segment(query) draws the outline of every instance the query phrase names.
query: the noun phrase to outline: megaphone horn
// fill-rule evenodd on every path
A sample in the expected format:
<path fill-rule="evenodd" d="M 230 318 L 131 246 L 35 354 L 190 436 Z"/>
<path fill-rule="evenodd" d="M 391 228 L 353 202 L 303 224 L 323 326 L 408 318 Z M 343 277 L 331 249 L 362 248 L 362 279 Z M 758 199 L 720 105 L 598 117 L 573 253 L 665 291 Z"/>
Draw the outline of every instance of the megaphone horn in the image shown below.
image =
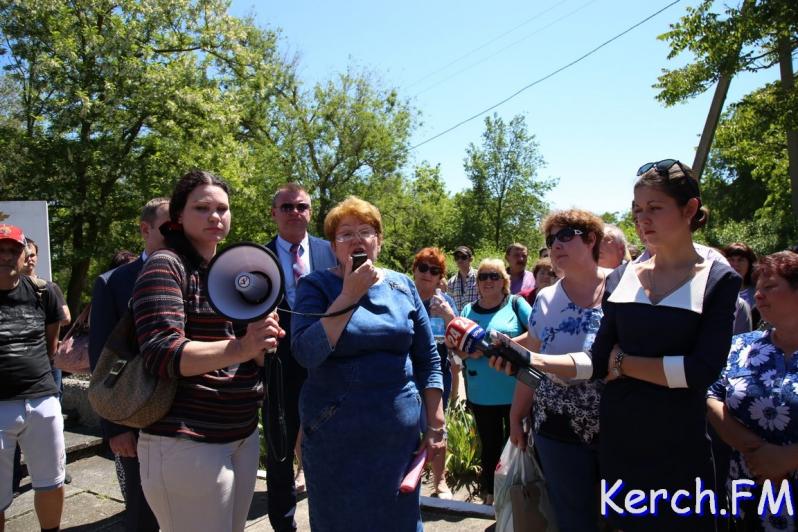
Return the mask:
<path fill-rule="evenodd" d="M 214 257 L 209 265 L 208 274 L 208 299 L 211 306 L 215 311 L 232 321 L 256 321 L 263 318 L 273 311 L 281 303 L 284 293 L 284 279 L 282 270 L 278 259 L 272 251 L 261 245 L 249 242 L 243 242 L 229 246 Z"/>

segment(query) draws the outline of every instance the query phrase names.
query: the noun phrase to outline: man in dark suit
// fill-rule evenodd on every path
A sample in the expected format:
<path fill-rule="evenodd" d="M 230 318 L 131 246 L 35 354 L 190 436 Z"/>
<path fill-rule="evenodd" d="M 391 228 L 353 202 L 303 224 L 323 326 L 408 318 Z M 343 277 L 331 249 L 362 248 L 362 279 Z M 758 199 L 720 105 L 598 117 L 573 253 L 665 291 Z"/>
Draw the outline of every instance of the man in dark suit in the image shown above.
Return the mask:
<path fill-rule="evenodd" d="M 288 333 L 278 344 L 276 360 L 267 358 L 265 369 L 265 382 L 267 386 L 267 397 L 263 409 L 263 418 L 268 439 L 267 470 L 268 509 L 270 522 L 276 532 L 295 531 L 297 527 L 294 517 L 296 506 L 296 491 L 293 466 L 295 445 L 300 427 L 298 408 L 300 390 L 308 374 L 295 360 L 290 351 L 290 327 L 291 315 L 285 311 L 293 307 L 297 281 L 302 276 L 313 271 L 334 267 L 337 263 L 328 241 L 307 234 L 307 227 L 312 213 L 310 197 L 304 189 L 296 184 L 290 183 L 279 188 L 273 197 L 271 215 L 277 225 L 278 235 L 266 245 L 279 259 L 286 280 L 285 297 L 278 309 L 281 327 Z"/>
<path fill-rule="evenodd" d="M 136 260 L 101 274 L 95 281 L 92 293 L 90 320 L 89 353 L 91 369 L 95 368 L 105 343 L 114 327 L 127 310 L 136 279 L 148 256 L 165 245 L 159 229 L 160 225 L 169 219 L 169 198 L 154 198 L 146 204 L 141 213 L 139 227 L 144 244 L 144 251 Z M 125 526 L 127 531 L 158 532 L 159 526 L 142 492 L 137 454 L 136 450 L 138 433 L 136 429 L 115 424 L 101 419 L 103 433 L 116 460 L 119 480 L 126 504 Z"/>

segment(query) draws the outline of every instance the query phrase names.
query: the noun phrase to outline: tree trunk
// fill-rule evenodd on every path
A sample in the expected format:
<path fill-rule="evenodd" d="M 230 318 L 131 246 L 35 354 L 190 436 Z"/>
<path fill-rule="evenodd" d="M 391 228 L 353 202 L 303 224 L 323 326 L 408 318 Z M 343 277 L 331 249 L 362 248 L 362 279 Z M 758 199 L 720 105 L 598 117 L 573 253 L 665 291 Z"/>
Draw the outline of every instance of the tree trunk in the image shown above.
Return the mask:
<path fill-rule="evenodd" d="M 80 312 L 80 306 L 81 296 L 86 286 L 87 277 L 90 265 L 90 258 L 85 258 L 73 262 L 70 271 L 69 285 L 67 291 L 67 304 L 70 310 L 71 315 L 74 320 Z"/>
<path fill-rule="evenodd" d="M 795 129 L 795 125 L 788 123 L 786 135 L 787 135 L 788 171 L 790 179 L 793 217 L 798 219 L 798 130 Z M 781 85 L 786 96 L 790 95 L 794 89 L 794 76 L 792 66 L 792 52 L 789 35 L 781 34 L 778 43 L 779 50 Z"/>

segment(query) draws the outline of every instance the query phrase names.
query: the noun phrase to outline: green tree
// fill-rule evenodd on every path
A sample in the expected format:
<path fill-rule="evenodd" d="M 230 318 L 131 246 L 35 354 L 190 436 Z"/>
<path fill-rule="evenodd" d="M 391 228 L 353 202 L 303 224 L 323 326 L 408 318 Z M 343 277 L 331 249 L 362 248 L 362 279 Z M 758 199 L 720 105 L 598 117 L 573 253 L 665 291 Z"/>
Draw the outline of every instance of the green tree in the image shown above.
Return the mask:
<path fill-rule="evenodd" d="M 768 253 L 794 245 L 798 238 L 798 227 L 790 209 L 790 190 L 787 169 L 787 152 L 782 117 L 773 101 L 777 98 L 778 87 L 773 83 L 748 95 L 727 110 L 719 125 L 705 180 L 702 184 L 704 200 L 713 209 L 704 235 L 711 245 L 722 246 L 734 241 L 746 241 L 757 253 Z"/>
<path fill-rule="evenodd" d="M 405 163 L 407 157 L 409 136 L 414 123 L 414 113 L 408 104 L 400 99 L 395 89 L 383 89 L 373 75 L 350 70 L 305 92 L 296 82 L 287 88 L 278 102 L 285 119 L 276 121 L 268 137 L 279 150 L 277 166 L 285 177 L 302 183 L 315 198 L 316 232 L 321 234 L 324 218 L 334 204 L 358 190 L 371 180 L 389 178 L 396 175 Z"/>
<path fill-rule="evenodd" d="M 227 15 L 227 0 L 30 0 L 19 2 L 7 0 L 0 3 L 0 32 L 3 36 L 6 74 L 19 88 L 18 130 L 3 129 L 2 145 L 14 147 L 19 159 L 0 173 L 4 195 L 13 199 L 49 199 L 56 269 L 68 277 L 68 302 L 74 312 L 85 288 L 93 257 L 104 264 L 120 231 L 128 232 L 140 206 L 151 196 L 167 194 L 176 177 L 188 168 L 201 166 L 224 174 L 244 197 L 255 197 L 253 178 L 245 169 L 249 155 L 245 141 L 251 135 L 242 118 L 246 102 L 256 93 L 264 102 L 277 93 L 290 70 L 279 58 L 275 34 L 256 27 L 251 21 Z"/>
<path fill-rule="evenodd" d="M 421 248 L 430 246 L 451 249 L 452 234 L 456 230 L 454 206 L 447 192 L 438 166 L 432 166 L 426 161 L 413 169 L 413 175 L 409 179 L 399 176 L 388 179 L 383 178 L 370 180 L 356 193 L 380 207 L 385 231 L 385 241 L 380 258 L 381 262 L 400 271 L 409 271 L 415 254 Z"/>
<path fill-rule="evenodd" d="M 687 13 L 660 38 L 669 42 L 671 59 L 685 52 L 692 54 L 692 60 L 678 68 L 664 70 L 656 85 L 659 90 L 658 99 L 668 105 L 682 102 L 704 92 L 723 76 L 729 77 L 741 72 L 757 72 L 780 65 L 781 83 L 763 87 L 765 93 L 748 95 L 753 98 L 766 97 L 769 103 L 769 110 L 747 103 L 749 110 L 757 110 L 772 120 L 778 134 L 769 138 L 770 160 L 775 160 L 779 155 L 793 167 L 789 174 L 785 168 L 784 175 L 792 175 L 785 190 L 792 188 L 792 217 L 798 217 L 798 90 L 795 86 L 792 68 L 792 57 L 798 47 L 798 4 L 793 0 L 743 0 L 738 7 L 725 6 L 724 13 L 717 13 L 713 0 L 704 0 L 696 7 L 687 7 Z M 750 164 L 742 164 L 738 174 L 735 167 L 719 168 L 726 158 L 715 156 L 715 171 L 724 174 L 724 179 L 735 179 L 752 170 Z M 756 138 L 742 130 L 736 130 L 738 141 L 748 144 Z M 777 173 L 770 176 L 782 186 L 783 181 Z M 750 204 L 750 199 L 741 194 L 737 199 Z M 756 160 L 768 166 L 767 156 Z"/>
<path fill-rule="evenodd" d="M 525 119 L 522 115 L 515 116 L 507 123 L 497 115 L 485 118 L 485 129 L 480 147 L 471 142 L 466 150 L 464 168 L 472 184 L 471 190 L 458 198 L 461 207 L 465 208 L 465 231 L 471 232 L 472 244 L 478 246 L 484 242 L 500 249 L 514 240 L 520 240 L 529 244 L 540 242 L 537 227 L 542 216 L 548 210 L 542 196 L 554 186 L 554 181 L 539 179 L 537 175 L 544 162 L 534 136 L 528 132 Z M 483 219 L 488 224 L 480 230 L 478 225 Z"/>

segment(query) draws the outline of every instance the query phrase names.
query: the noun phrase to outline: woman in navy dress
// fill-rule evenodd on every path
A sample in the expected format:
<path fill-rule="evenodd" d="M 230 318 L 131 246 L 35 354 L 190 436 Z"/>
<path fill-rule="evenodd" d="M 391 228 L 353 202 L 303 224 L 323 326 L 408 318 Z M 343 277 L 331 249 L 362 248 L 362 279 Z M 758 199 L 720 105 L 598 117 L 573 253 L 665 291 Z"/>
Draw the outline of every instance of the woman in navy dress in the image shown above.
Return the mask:
<path fill-rule="evenodd" d="M 302 452 L 309 503 L 311 529 L 315 531 L 346 531 L 371 530 L 404 532 L 424 530 L 420 521 L 419 490 L 406 494 L 399 493 L 399 485 L 415 453 L 427 448 L 430 460 L 445 449 L 446 430 L 442 404 L 442 378 L 439 358 L 427 313 L 412 281 L 405 275 L 374 266 L 383 240 L 381 217 L 376 207 L 352 196 L 332 209 L 325 220 L 325 233 L 340 264 L 334 269 L 315 272 L 301 279 L 297 288 L 295 311 L 302 313 L 333 313 L 343 311 L 341 315 L 321 318 L 296 315 L 292 320 L 292 352 L 300 364 L 309 370 L 300 398 L 300 415 L 303 433 Z M 352 254 L 365 253 L 369 258 L 352 272 Z M 421 409 L 426 408 L 426 427 L 420 427 Z"/>
<path fill-rule="evenodd" d="M 633 213 L 646 239 L 657 251 L 648 261 L 620 266 L 608 277 L 603 304 L 603 319 L 590 353 L 579 352 L 566 355 L 532 355 L 534 367 L 568 378 L 608 379 L 600 403 L 599 459 L 601 478 L 605 482 L 602 512 L 611 525 L 626 532 L 636 530 L 715 530 L 715 520 L 706 501 L 700 515 L 695 514 L 697 477 L 703 489 L 715 490 L 712 455 L 706 432 L 706 390 L 723 368 L 731 339 L 735 305 L 741 278 L 726 265 L 700 257 L 693 248 L 692 233 L 706 222 L 697 182 L 686 165 L 672 159 L 642 166 L 634 190 Z M 651 490 L 666 490 L 670 498 L 681 488 L 689 494 L 676 502 L 676 507 L 689 507 L 687 514 L 679 514 L 671 507 L 671 499 L 660 498 L 651 505 Z M 624 503 L 628 492 L 642 489 L 646 498 L 628 506 Z M 616 506 L 605 503 L 609 498 Z"/>

